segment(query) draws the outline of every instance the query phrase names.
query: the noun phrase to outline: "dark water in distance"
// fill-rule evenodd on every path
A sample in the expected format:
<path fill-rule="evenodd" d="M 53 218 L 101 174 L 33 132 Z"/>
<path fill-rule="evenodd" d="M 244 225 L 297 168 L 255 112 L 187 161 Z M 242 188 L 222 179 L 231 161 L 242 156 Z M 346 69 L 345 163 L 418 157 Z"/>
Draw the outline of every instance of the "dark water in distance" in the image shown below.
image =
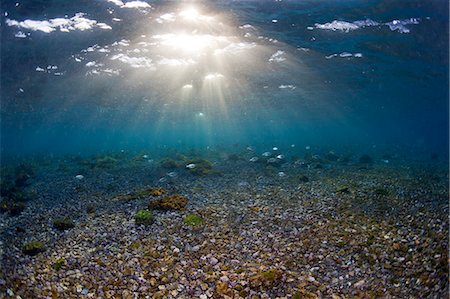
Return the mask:
<path fill-rule="evenodd" d="M 1 1 L 1 150 L 3 161 L 12 157 L 43 153 L 94 153 L 99 151 L 128 149 L 201 148 L 234 145 L 283 148 L 313 146 L 327 149 L 355 148 L 362 151 L 403 151 L 411 156 L 429 157 L 432 153 L 448 156 L 448 1 L 442 1 L 195 1 L 136 1 L 136 7 L 118 1 L 88 0 L 82 1 L 17 1 Z"/>

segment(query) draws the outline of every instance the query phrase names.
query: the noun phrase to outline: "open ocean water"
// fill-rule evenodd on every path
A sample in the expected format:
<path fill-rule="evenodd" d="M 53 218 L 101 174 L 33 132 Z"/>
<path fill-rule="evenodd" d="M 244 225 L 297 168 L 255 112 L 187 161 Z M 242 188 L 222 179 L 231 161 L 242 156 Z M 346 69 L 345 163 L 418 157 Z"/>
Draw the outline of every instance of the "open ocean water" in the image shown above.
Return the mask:
<path fill-rule="evenodd" d="M 448 298 L 449 102 L 449 1 L 440 0 L 374 0 L 176 1 L 124 0 L 6 0 L 1 2 L 0 153 L 0 298 L 442 298 Z"/>

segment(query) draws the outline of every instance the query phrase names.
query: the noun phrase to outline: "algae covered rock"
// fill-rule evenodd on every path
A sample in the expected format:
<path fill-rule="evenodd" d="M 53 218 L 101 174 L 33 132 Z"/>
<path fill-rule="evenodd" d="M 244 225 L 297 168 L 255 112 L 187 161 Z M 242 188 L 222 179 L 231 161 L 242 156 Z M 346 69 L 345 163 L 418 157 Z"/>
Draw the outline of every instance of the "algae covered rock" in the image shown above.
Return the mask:
<path fill-rule="evenodd" d="M 217 174 L 217 172 L 213 170 L 213 165 L 210 161 L 200 158 L 196 159 L 189 160 L 186 164 L 188 165 L 186 167 L 189 172 L 197 176 L 204 176 L 213 174 Z"/>
<path fill-rule="evenodd" d="M 2 200 L 4 201 L 0 202 L 0 212 L 10 212 L 8 213 L 12 216 L 16 216 L 22 213 L 25 208 L 26 208 L 25 204 L 21 202 L 17 202 L 10 200 Z"/>
<path fill-rule="evenodd" d="M 327 160 L 331 162 L 335 162 L 338 161 L 339 157 L 334 151 L 331 151 L 329 152 L 323 157 Z"/>
<path fill-rule="evenodd" d="M 168 169 L 175 169 L 180 167 L 180 164 L 176 161 L 172 159 L 166 158 L 168 159 L 164 159 L 160 162 L 160 166 L 163 168 Z"/>
<path fill-rule="evenodd" d="M 5 197 L 9 196 L 15 192 L 16 191 L 16 187 L 12 180 L 8 178 L 0 178 L 0 195 Z"/>
<path fill-rule="evenodd" d="M 189 214 L 185 216 L 183 220 L 185 224 L 192 226 L 197 226 L 201 225 L 204 221 L 201 217 L 195 214 Z"/>
<path fill-rule="evenodd" d="M 94 214 L 96 211 L 96 206 L 92 204 L 89 204 L 86 208 L 86 212 L 89 214 Z"/>
<path fill-rule="evenodd" d="M 184 208 L 187 205 L 188 201 L 186 198 L 180 195 L 173 195 L 171 196 L 167 196 L 157 200 L 153 200 L 149 202 L 149 209 L 170 210 L 180 210 Z"/>
<path fill-rule="evenodd" d="M 100 168 L 112 168 L 116 165 L 117 161 L 118 160 L 110 156 L 104 156 L 102 157 L 97 157 L 95 160 L 95 167 Z"/>
<path fill-rule="evenodd" d="M 245 160 L 242 157 L 237 154 L 230 154 L 227 156 L 227 160 L 232 162 L 236 162 L 240 160 Z"/>
<path fill-rule="evenodd" d="M 350 193 L 350 190 L 348 186 L 342 185 L 343 186 L 339 186 L 336 188 L 336 192 L 339 193 Z"/>
<path fill-rule="evenodd" d="M 53 227 L 59 230 L 64 231 L 62 230 L 67 230 L 74 227 L 75 225 L 73 221 L 68 217 L 59 217 L 61 218 L 56 218 L 53 222 Z"/>
<path fill-rule="evenodd" d="M 309 178 L 306 176 L 302 174 L 298 174 L 300 175 L 295 175 L 289 178 L 289 182 L 292 184 L 296 184 L 305 183 L 309 182 Z"/>
<path fill-rule="evenodd" d="M 149 225 L 153 223 L 154 222 L 154 218 L 152 212 L 148 210 L 141 210 L 137 212 L 135 216 L 135 221 L 137 225 L 141 225 L 141 224 L 145 225 Z"/>
<path fill-rule="evenodd" d="M 22 252 L 25 254 L 30 255 L 35 255 L 45 250 L 44 244 L 42 242 L 35 240 L 33 240 L 25 244 L 24 245 L 22 248 Z"/>
<path fill-rule="evenodd" d="M 140 197 L 149 196 L 157 197 L 162 195 L 165 194 L 165 190 L 162 188 L 158 188 L 150 187 L 152 188 L 147 188 L 137 192 L 136 194 Z"/>
<path fill-rule="evenodd" d="M 24 202 L 32 200 L 36 198 L 37 197 L 37 193 L 35 192 L 30 192 L 18 191 L 14 193 L 11 196 L 12 199 L 17 202 Z"/>
<path fill-rule="evenodd" d="M 26 186 L 28 183 L 28 179 L 32 177 L 34 175 L 34 171 L 31 165 L 29 164 L 20 164 L 15 170 L 15 185 L 20 188 Z"/>
<path fill-rule="evenodd" d="M 251 286 L 256 287 L 273 287 L 280 283 L 282 279 L 282 273 L 280 270 L 276 269 L 269 269 L 271 270 L 263 271 L 259 272 L 257 275 L 253 276 L 250 280 Z"/>

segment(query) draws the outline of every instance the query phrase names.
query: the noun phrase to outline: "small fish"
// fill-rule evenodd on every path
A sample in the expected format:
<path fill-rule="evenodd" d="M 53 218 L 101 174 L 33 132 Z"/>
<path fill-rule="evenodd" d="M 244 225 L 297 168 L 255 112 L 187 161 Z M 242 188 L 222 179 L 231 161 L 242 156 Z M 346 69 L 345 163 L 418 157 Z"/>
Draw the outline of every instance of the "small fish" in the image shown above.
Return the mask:
<path fill-rule="evenodd" d="M 276 157 L 278 159 L 284 159 L 285 157 L 285 156 L 281 154 Z"/>
<path fill-rule="evenodd" d="M 177 173 L 173 171 L 174 172 L 171 172 L 167 173 L 168 176 L 172 178 L 176 177 L 177 175 Z"/>
<path fill-rule="evenodd" d="M 283 172 L 279 172 L 278 175 L 280 177 L 284 177 L 287 175 Z"/>
<path fill-rule="evenodd" d="M 311 147 L 310 146 L 306 146 L 305 148 L 306 150 L 310 150 Z"/>
<path fill-rule="evenodd" d="M 85 179 L 84 178 L 84 176 L 80 174 L 81 175 L 76 175 L 75 178 L 79 180 Z"/>
<path fill-rule="evenodd" d="M 257 157 L 253 157 L 248 161 L 252 162 L 256 162 L 260 159 Z"/>
<path fill-rule="evenodd" d="M 142 158 L 147 159 L 149 158 L 149 156 L 145 154 L 145 155 L 142 156 Z"/>
<path fill-rule="evenodd" d="M 187 167 L 185 168 L 190 169 L 194 169 L 196 166 L 196 164 L 192 163 L 185 166 Z"/>
<path fill-rule="evenodd" d="M 275 158 L 271 158 L 267 160 L 267 163 L 276 163 L 277 161 L 277 159 Z"/>
<path fill-rule="evenodd" d="M 168 180 L 164 177 L 162 178 L 161 179 L 160 177 L 159 182 L 165 182 Z"/>
<path fill-rule="evenodd" d="M 295 148 L 295 144 L 291 144 L 291 148 Z"/>
<path fill-rule="evenodd" d="M 277 151 L 278 149 L 278 147 L 273 147 L 273 151 Z"/>
<path fill-rule="evenodd" d="M 261 155 L 265 157 L 269 157 L 273 154 L 270 152 L 265 152 Z"/>
<path fill-rule="evenodd" d="M 388 164 L 389 162 L 389 160 L 385 159 L 387 160 L 381 160 L 382 162 Z"/>
<path fill-rule="evenodd" d="M 249 151 L 254 151 L 254 148 L 252 146 L 248 146 L 246 149 Z"/>

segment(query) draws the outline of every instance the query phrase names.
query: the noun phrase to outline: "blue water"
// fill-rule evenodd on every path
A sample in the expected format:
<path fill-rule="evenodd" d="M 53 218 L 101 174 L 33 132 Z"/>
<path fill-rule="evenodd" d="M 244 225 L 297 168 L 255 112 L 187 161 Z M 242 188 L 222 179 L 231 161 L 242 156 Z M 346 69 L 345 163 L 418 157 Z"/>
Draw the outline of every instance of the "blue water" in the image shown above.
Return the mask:
<path fill-rule="evenodd" d="M 3 160 L 37 154 L 89 153 L 135 149 L 197 148 L 241 146 L 295 148 L 310 146 L 326 149 L 354 148 L 361 151 L 400 152 L 413 157 L 427 157 L 434 153 L 446 157 L 448 150 L 448 1 L 203 1 L 190 3 L 186 1 L 142 1 L 140 7 L 126 7 L 126 3 L 102 0 L 68 1 L 42 1 L 1 1 L 1 151 Z M 378 25 L 346 29 L 353 22 L 369 19 Z M 336 20 L 345 29 L 321 29 Z"/>

